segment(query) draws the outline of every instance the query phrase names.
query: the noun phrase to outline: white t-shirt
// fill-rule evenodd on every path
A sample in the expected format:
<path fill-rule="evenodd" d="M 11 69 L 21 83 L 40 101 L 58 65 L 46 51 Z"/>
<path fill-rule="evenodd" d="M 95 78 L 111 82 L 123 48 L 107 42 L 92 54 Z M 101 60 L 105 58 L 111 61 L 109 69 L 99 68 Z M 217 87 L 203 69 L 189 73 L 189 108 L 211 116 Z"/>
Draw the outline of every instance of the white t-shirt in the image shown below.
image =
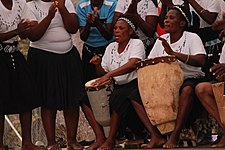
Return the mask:
<path fill-rule="evenodd" d="M 225 63 L 225 45 L 224 43 L 221 54 L 219 61 L 221 63 Z"/>
<path fill-rule="evenodd" d="M 168 42 L 173 51 L 179 52 L 185 54 L 195 55 L 200 54 L 206 54 L 203 44 L 200 38 L 197 34 L 185 31 L 180 39 L 176 42 L 171 44 L 170 41 L 170 34 L 168 34 L 168 33 L 161 36 L 163 38 Z M 186 64 L 180 61 L 179 62 L 180 66 L 184 73 L 184 77 L 185 79 L 190 78 L 194 78 L 202 76 L 204 76 L 204 74 L 201 70 L 201 67 L 197 67 Z M 150 53 L 148 57 L 149 58 L 153 58 L 163 56 L 168 56 L 168 55 L 164 50 L 164 48 L 161 41 L 157 39 L 157 40 Z"/>
<path fill-rule="evenodd" d="M 43 36 L 38 41 L 32 42 L 31 41 L 30 46 L 36 48 L 56 53 L 60 53 L 59 54 L 68 52 L 72 47 L 73 45 L 71 38 L 71 36 L 66 30 L 60 13 L 57 9 L 57 11 L 48 28 Z M 48 15 L 49 7 L 51 6 L 52 2 L 45 2 L 40 0 L 36 0 L 34 1 L 28 2 L 28 5 L 31 10 L 39 22 L 40 22 Z M 73 4 L 72 4 L 71 0 L 65 0 L 65 5 L 69 13 L 75 13 L 75 9 Z"/>
<path fill-rule="evenodd" d="M 114 42 L 108 45 L 105 52 L 104 56 L 103 56 L 101 65 L 106 72 L 108 72 L 116 69 L 127 63 L 130 60 L 128 59 L 135 58 L 144 59 L 145 55 L 144 45 L 143 44 L 141 40 L 137 39 L 130 39 L 130 40 L 125 49 L 122 53 L 119 54 L 117 50 L 118 48 L 118 43 L 116 42 Z M 116 84 L 120 85 L 128 83 L 133 80 L 137 78 L 136 70 L 126 74 L 113 77 L 116 83 Z"/>
<path fill-rule="evenodd" d="M 32 14 L 27 6 L 26 1 L 24 0 L 13 0 L 12 3 L 13 3 L 12 10 L 7 9 L 2 3 L 0 0 L 0 33 L 4 33 L 17 29 L 18 24 L 20 23 L 22 19 L 36 20 L 34 15 L 32 15 Z M 16 36 L 6 41 L 3 42 L 7 43 L 12 43 L 18 39 L 18 36 Z"/>
<path fill-rule="evenodd" d="M 153 0 L 141 0 L 139 3 L 138 1 L 137 10 L 138 13 L 144 21 L 146 20 L 146 16 L 158 16 L 157 6 L 156 8 L 154 4 L 152 1 Z M 118 0 L 117 6 L 116 7 L 115 12 L 123 13 L 123 14 L 127 12 L 127 8 L 128 10 L 130 3 L 131 5 L 132 0 Z M 137 34 L 141 40 L 144 40 L 148 38 L 141 30 L 139 27 L 137 30 Z"/>
<path fill-rule="evenodd" d="M 197 3 L 206 10 L 208 10 L 210 12 L 218 13 L 218 15 L 216 19 L 216 20 L 220 20 L 221 18 L 221 9 L 222 9 L 221 5 L 221 1 L 224 1 L 222 0 L 196 0 Z M 210 27 L 211 25 L 206 22 L 199 16 L 200 20 L 200 28 Z M 196 12 L 191 6 L 190 9 L 190 10 Z M 197 12 L 196 14 L 198 15 Z"/>

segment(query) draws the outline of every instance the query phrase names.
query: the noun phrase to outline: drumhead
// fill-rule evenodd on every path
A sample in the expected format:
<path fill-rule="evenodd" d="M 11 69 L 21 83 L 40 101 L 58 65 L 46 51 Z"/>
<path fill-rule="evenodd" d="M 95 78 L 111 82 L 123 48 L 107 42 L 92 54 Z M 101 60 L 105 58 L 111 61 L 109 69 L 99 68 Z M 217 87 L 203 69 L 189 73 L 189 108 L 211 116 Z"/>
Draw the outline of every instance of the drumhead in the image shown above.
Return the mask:
<path fill-rule="evenodd" d="M 137 65 L 137 69 L 150 65 L 154 65 L 160 63 L 170 63 L 178 61 L 176 60 L 178 59 L 174 56 L 161 56 L 163 57 L 159 57 L 147 59 L 142 60 L 137 62 L 136 67 Z"/>
<path fill-rule="evenodd" d="M 98 79 L 100 79 L 98 78 L 96 79 L 95 79 L 88 81 L 85 85 L 86 92 L 87 91 L 97 91 L 102 89 L 105 88 L 109 87 L 112 83 L 112 80 L 109 80 L 102 84 L 98 86 L 93 86 L 92 84 Z"/>

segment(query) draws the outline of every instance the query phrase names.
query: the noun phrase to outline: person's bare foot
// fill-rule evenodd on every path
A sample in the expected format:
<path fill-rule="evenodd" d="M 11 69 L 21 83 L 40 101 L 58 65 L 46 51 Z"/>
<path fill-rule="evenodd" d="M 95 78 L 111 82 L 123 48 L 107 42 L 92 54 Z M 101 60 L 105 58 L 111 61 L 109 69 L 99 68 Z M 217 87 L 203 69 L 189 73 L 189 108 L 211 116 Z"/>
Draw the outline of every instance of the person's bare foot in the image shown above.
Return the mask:
<path fill-rule="evenodd" d="M 163 146 L 166 142 L 166 140 L 164 138 L 160 137 L 152 137 L 149 143 L 145 144 L 143 144 L 142 143 L 141 148 L 147 149 L 154 148 L 158 148 Z"/>
<path fill-rule="evenodd" d="M 22 150 L 45 150 L 47 149 L 43 148 L 37 146 L 33 144 L 25 144 L 27 145 L 23 145 L 21 149 Z"/>
<path fill-rule="evenodd" d="M 211 147 L 216 148 L 220 148 L 225 147 L 225 134 L 223 134 L 223 135 L 219 141 L 218 143 L 211 145 Z"/>
<path fill-rule="evenodd" d="M 163 148 L 170 149 L 176 148 L 177 146 L 177 141 L 179 133 L 178 135 L 174 133 L 172 133 L 172 134 L 168 140 L 163 146 Z"/>
<path fill-rule="evenodd" d="M 56 144 L 49 145 L 45 148 L 48 150 L 62 150 L 59 145 L 58 143 L 54 143 Z"/>
<path fill-rule="evenodd" d="M 108 139 L 96 150 L 112 150 L 113 149 L 115 145 L 115 141 L 113 140 L 108 140 Z"/>
<path fill-rule="evenodd" d="M 67 150 L 83 150 L 83 146 L 82 146 L 76 142 L 72 142 L 74 143 L 68 143 L 67 146 Z"/>
<path fill-rule="evenodd" d="M 103 139 L 101 139 L 97 140 L 93 143 L 87 148 L 85 149 L 88 150 L 96 150 L 105 142 L 105 138 Z"/>

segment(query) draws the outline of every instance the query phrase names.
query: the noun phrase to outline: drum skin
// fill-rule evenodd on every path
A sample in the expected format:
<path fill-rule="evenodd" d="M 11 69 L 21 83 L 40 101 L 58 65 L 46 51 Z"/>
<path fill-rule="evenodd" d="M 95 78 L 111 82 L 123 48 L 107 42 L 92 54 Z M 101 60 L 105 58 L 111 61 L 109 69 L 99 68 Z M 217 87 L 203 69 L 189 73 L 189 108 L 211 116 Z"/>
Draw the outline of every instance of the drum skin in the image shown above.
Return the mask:
<path fill-rule="evenodd" d="M 219 113 L 221 121 L 225 126 L 225 97 L 223 96 L 224 94 L 224 82 L 220 82 L 218 83 L 212 84 L 212 87 L 214 95 L 217 105 L 217 106 Z"/>
<path fill-rule="evenodd" d="M 87 93 L 91 106 L 94 116 L 98 123 L 104 127 L 109 126 L 110 124 L 110 116 L 109 101 L 109 97 L 113 89 L 112 83 L 113 82 L 109 81 L 100 86 L 95 87 L 91 86 L 91 83 L 95 81 L 97 79 L 95 79 L 86 83 L 85 86 Z"/>
<path fill-rule="evenodd" d="M 138 81 L 138 85 L 143 104 L 150 120 L 153 125 L 156 125 L 159 130 L 162 134 L 168 133 L 174 130 L 175 124 L 175 120 L 177 116 L 178 109 L 179 89 L 183 82 L 184 75 L 182 70 L 179 65 L 175 57 L 171 56 L 166 56 L 162 57 L 158 57 L 153 59 L 147 59 L 137 63 L 138 70 L 137 71 Z"/>

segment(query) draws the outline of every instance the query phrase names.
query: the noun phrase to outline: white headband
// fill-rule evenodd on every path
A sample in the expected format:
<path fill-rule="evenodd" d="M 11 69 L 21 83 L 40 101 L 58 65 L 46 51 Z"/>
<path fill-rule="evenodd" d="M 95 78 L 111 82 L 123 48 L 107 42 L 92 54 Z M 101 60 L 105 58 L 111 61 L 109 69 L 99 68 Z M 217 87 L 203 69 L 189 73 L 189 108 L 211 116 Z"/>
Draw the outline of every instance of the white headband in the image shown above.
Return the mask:
<path fill-rule="evenodd" d="M 123 17 L 121 17 L 117 20 L 119 21 L 120 20 L 124 20 L 126 23 L 127 21 L 127 23 L 133 30 L 134 31 L 135 31 L 135 27 L 133 23 L 127 18 Z"/>
<path fill-rule="evenodd" d="M 179 10 L 186 20 L 188 24 L 188 27 L 190 27 L 190 23 L 188 18 L 184 12 L 181 8 L 177 6 L 173 6 L 173 8 L 175 8 Z"/>

